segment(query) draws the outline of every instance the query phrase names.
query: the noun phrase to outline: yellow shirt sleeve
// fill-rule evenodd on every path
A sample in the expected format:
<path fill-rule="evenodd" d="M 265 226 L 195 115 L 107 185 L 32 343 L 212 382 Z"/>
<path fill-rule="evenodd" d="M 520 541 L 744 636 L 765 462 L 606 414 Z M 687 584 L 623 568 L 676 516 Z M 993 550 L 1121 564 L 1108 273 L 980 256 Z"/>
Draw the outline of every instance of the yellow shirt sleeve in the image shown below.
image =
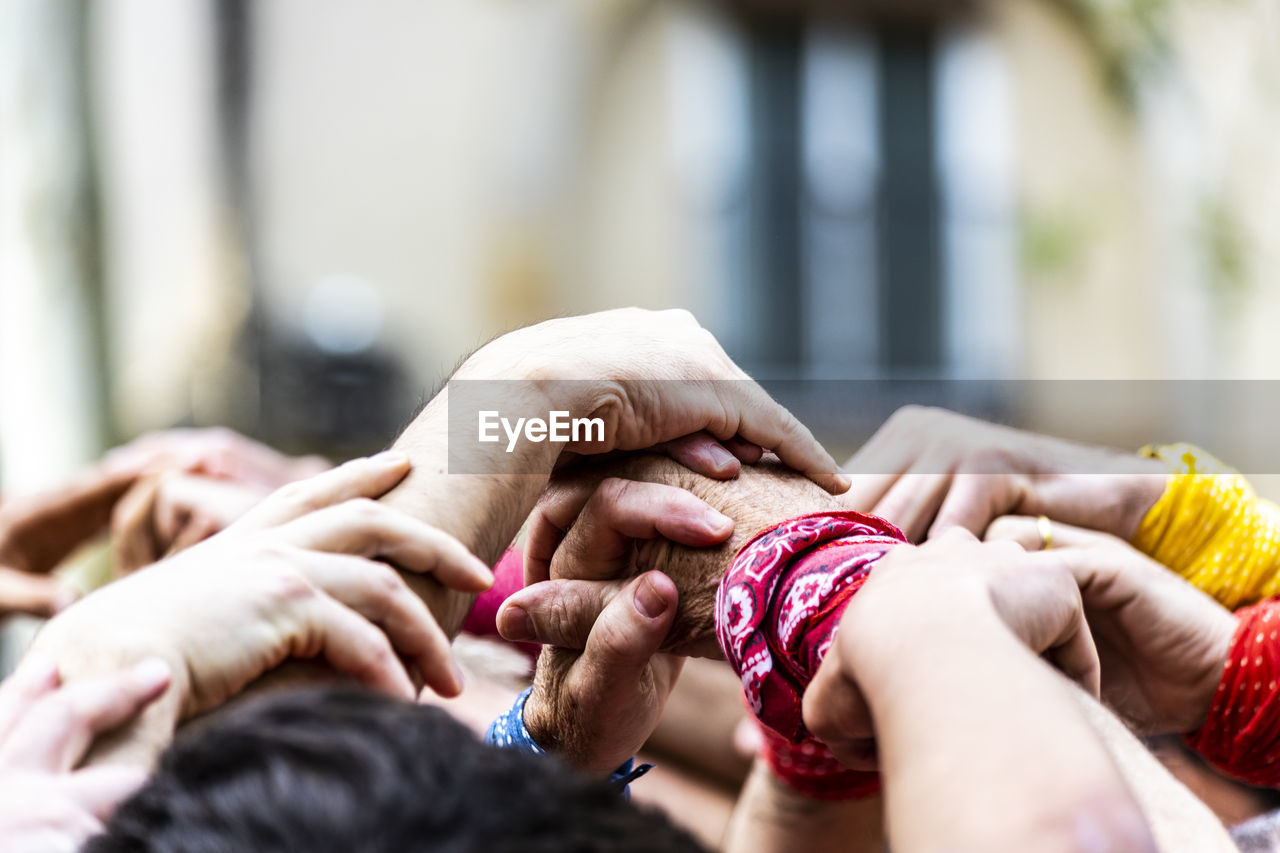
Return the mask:
<path fill-rule="evenodd" d="M 1280 593 L 1280 506 L 1258 497 L 1245 477 L 1202 450 L 1186 443 L 1142 449 L 1144 455 L 1161 459 L 1169 465 L 1170 473 L 1165 492 L 1143 518 L 1132 544 L 1157 561 L 1164 564 L 1232 610 Z"/>

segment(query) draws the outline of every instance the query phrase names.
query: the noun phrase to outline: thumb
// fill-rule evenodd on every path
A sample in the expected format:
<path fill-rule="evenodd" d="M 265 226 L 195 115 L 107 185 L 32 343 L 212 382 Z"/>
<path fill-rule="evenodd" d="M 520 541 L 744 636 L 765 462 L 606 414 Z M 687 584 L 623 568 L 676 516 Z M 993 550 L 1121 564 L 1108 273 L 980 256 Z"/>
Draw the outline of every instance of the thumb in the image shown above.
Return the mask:
<path fill-rule="evenodd" d="M 61 579 L 47 575 L 36 575 L 5 567 L 0 567 L 0 615 L 11 613 L 23 613 L 43 618 L 49 618 L 74 603 L 79 594 Z"/>
<path fill-rule="evenodd" d="M 678 593 L 673 581 L 661 572 L 653 571 L 641 575 L 619 593 L 603 610 L 591 630 L 583 654 L 574 668 L 573 680 L 600 697 L 617 697 L 617 701 L 630 706 L 634 697 L 642 687 L 650 661 L 664 641 L 675 618 Z"/>
<path fill-rule="evenodd" d="M 833 645 L 806 690 L 803 699 L 803 721 L 814 736 L 825 744 L 840 762 L 851 769 L 868 771 L 877 769 L 874 746 L 874 730 L 870 709 L 861 691 L 841 663 L 838 645 Z"/>

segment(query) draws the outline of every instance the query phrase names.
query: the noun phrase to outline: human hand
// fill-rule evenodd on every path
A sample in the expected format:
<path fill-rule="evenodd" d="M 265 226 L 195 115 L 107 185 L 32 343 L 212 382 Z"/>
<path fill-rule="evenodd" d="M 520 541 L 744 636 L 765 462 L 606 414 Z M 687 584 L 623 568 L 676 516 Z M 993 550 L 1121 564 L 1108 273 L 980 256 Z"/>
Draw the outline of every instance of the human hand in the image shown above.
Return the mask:
<path fill-rule="evenodd" d="M 170 669 L 162 660 L 147 658 L 130 668 L 60 686 L 59 672 L 50 660 L 30 655 L 0 686 L 0 846 L 10 853 L 43 853 L 79 850 L 83 842 L 101 830 L 112 809 L 145 781 L 145 774 L 137 768 L 114 765 L 78 769 L 95 738 L 132 718 L 166 689 Z"/>
<path fill-rule="evenodd" d="M 1042 515 L 1132 539 L 1143 516 L 1165 490 L 1166 473 L 1161 463 L 1110 449 L 1091 447 L 985 422 L 940 409 L 910 406 L 899 409 L 843 467 L 855 483 L 840 500 L 846 508 L 877 515 L 897 525 L 913 542 L 958 527 L 980 536 L 992 520 L 1006 514 Z"/>
<path fill-rule="evenodd" d="M 1198 728 L 1205 720 L 1231 647 L 1237 620 L 1209 596 L 1116 537 L 1056 522 L 1052 523 L 1053 548 L 1046 553 L 1068 568 L 1078 585 L 1101 663 L 1103 700 L 1142 733 L 1188 732 Z M 1042 544 L 1038 520 L 1025 517 L 1003 517 L 990 524 L 987 540 L 1011 540 L 1033 550 Z"/>
<path fill-rule="evenodd" d="M 449 535 L 372 500 L 396 485 L 408 472 L 408 461 L 393 453 L 354 461 L 319 476 L 283 487 L 222 533 L 167 560 L 99 590 L 51 621 L 36 639 L 35 648 L 58 661 L 65 677 L 115 668 L 147 655 L 163 656 L 176 674 L 156 719 L 152 747 L 163 746 L 177 721 L 216 707 L 289 658 L 322 658 L 331 668 L 372 688 L 406 698 L 414 698 L 422 681 L 444 695 L 456 695 L 461 686 L 446 637 L 424 605 L 387 561 L 408 572 L 429 572 L 447 587 L 476 593 L 491 584 L 491 572 Z"/>
<path fill-rule="evenodd" d="M 313 476 L 332 467 L 328 461 L 318 456 L 292 457 L 225 427 L 160 430 L 145 434 L 131 442 L 107 452 L 102 463 L 110 470 L 128 471 L 138 475 L 163 471 L 179 471 L 235 481 L 274 489 L 291 482 Z"/>
<path fill-rule="evenodd" d="M 21 612 L 46 618 L 70 605 L 78 596 L 75 589 L 49 574 L 74 551 L 98 535 L 106 525 L 113 507 L 134 481 L 135 473 L 109 470 L 100 465 L 80 473 L 62 485 L 36 494 L 13 497 L 0 504 L 0 613 Z"/>
<path fill-rule="evenodd" d="M 722 657 L 714 629 L 714 600 L 721 579 L 740 547 L 767 526 L 793 516 L 835 507 L 835 500 L 811 482 L 770 459 L 744 469 L 735 481 L 719 481 L 702 477 L 669 460 L 653 455 L 633 457 L 556 476 L 530 518 L 526 554 L 526 588 L 507 599 L 498 615 L 498 625 L 505 638 L 580 648 L 593 619 L 575 620 L 572 615 L 593 613 L 578 606 L 579 600 L 596 601 L 595 613 L 634 573 L 657 569 L 670 577 L 680 592 L 678 613 L 663 650 L 693 656 Z"/>
<path fill-rule="evenodd" d="M 271 493 L 269 488 L 253 483 L 171 471 L 142 477 L 117 504 L 112 514 L 110 539 L 115 553 L 115 569 L 118 574 L 127 574 L 191 546 L 223 530 Z"/>
<path fill-rule="evenodd" d="M 549 321 L 506 334 L 482 348 L 462 365 L 453 378 L 457 380 L 526 378 L 547 396 L 550 409 L 562 409 L 577 417 L 601 418 L 605 425 L 603 441 L 570 443 L 563 449 L 571 453 L 599 454 L 617 450 L 644 450 L 704 431 L 727 444 L 741 460 L 758 448 L 774 452 L 782 461 L 834 494 L 847 490 L 848 481 L 810 432 L 732 362 L 716 340 L 688 312 L 679 310 L 655 312 L 629 308 Z"/>
<path fill-rule="evenodd" d="M 952 530 L 919 547 L 898 547 L 884 555 L 844 612 L 838 633 L 803 697 L 804 724 L 848 767 L 864 770 L 876 769 L 870 694 L 893 689 L 895 666 L 908 656 L 929 656 L 935 644 L 980 644 L 981 637 L 1009 638 L 1050 661 L 1096 697 L 1099 689 L 1099 664 L 1074 578 L 1052 552 L 1028 553 L 1014 543 L 981 543 L 965 531 Z"/>
<path fill-rule="evenodd" d="M 674 620 L 678 595 L 673 583 L 659 572 L 649 572 L 631 580 L 597 610 L 585 601 L 578 602 L 582 612 L 568 615 L 569 621 L 593 621 L 580 651 L 547 646 L 540 655 L 534 685 L 524 707 L 524 723 L 531 737 L 541 746 L 589 773 L 608 774 L 638 751 L 655 728 L 683 664 L 683 658 L 657 652 Z"/>

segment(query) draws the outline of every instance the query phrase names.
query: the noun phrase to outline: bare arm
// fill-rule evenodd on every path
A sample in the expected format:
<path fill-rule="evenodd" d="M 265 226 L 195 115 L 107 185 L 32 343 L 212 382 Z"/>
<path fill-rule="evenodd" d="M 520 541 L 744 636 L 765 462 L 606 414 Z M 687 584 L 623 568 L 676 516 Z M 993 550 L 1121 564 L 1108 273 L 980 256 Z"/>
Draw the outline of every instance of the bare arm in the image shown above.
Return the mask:
<path fill-rule="evenodd" d="M 763 761 L 757 760 L 738 799 L 723 845 L 724 853 L 780 853 L 801 849 L 815 853 L 880 853 L 886 849 L 883 826 L 883 800 L 878 796 L 863 799 L 832 802 L 805 797 L 778 780 Z"/>

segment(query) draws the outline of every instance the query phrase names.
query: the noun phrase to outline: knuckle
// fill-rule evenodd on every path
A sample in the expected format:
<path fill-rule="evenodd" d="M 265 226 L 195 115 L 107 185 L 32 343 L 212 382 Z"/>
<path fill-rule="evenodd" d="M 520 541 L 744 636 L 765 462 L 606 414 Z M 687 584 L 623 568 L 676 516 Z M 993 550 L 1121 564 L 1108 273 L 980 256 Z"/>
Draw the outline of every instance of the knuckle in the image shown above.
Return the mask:
<path fill-rule="evenodd" d="M 368 580 L 371 587 L 377 595 L 385 599 L 392 599 L 398 596 L 405 587 L 404 580 L 395 570 L 381 563 L 376 563 L 374 568 L 370 571 Z"/>
<path fill-rule="evenodd" d="M 934 410 L 929 407 L 916 404 L 907 404 L 897 409 L 889 418 L 887 424 L 898 426 L 915 423 L 927 420 Z"/>
<path fill-rule="evenodd" d="M 292 568 L 286 568 L 275 573 L 269 578 L 267 594 L 271 600 L 283 603 L 295 603 L 309 600 L 317 594 L 317 590 L 313 583 L 301 573 Z"/>
<path fill-rule="evenodd" d="M 83 701 L 74 697 L 69 691 L 64 689 L 45 699 L 40 705 L 39 713 L 49 731 L 61 733 L 68 733 L 84 723 Z"/>
<path fill-rule="evenodd" d="M 636 634 L 625 627 L 607 619 L 602 619 L 597 622 L 592 631 L 593 648 L 597 648 L 602 652 L 605 659 L 602 663 L 627 659 L 635 656 L 635 650 Z"/>
<path fill-rule="evenodd" d="M 591 498 L 591 502 L 597 506 L 606 506 L 611 507 L 626 503 L 635 490 L 633 481 L 618 477 L 609 477 L 603 481 Z"/>
<path fill-rule="evenodd" d="M 297 481 L 281 487 L 275 494 L 274 499 L 282 507 L 303 511 L 307 511 L 317 508 L 317 501 L 311 493 L 306 481 Z"/>
<path fill-rule="evenodd" d="M 660 313 L 666 315 L 663 319 L 683 324 L 697 326 L 699 325 L 694 315 L 686 309 L 680 308 L 672 308 Z"/>
<path fill-rule="evenodd" d="M 1007 559 L 1016 559 L 1025 556 L 1026 552 L 1021 545 L 1011 539 L 1000 539 L 986 543 L 984 547 L 988 548 L 990 552 L 999 557 Z"/>
<path fill-rule="evenodd" d="M 581 648 L 584 644 L 581 640 L 578 622 L 579 609 L 576 601 L 568 601 L 564 598 L 557 598 L 548 607 L 545 614 L 545 625 L 548 634 L 547 641 L 554 645 Z"/>
<path fill-rule="evenodd" d="M 350 512 L 356 521 L 362 524 L 370 524 L 376 522 L 384 516 L 386 509 L 383 505 L 368 497 L 360 497 L 346 502 L 345 509 Z"/>

